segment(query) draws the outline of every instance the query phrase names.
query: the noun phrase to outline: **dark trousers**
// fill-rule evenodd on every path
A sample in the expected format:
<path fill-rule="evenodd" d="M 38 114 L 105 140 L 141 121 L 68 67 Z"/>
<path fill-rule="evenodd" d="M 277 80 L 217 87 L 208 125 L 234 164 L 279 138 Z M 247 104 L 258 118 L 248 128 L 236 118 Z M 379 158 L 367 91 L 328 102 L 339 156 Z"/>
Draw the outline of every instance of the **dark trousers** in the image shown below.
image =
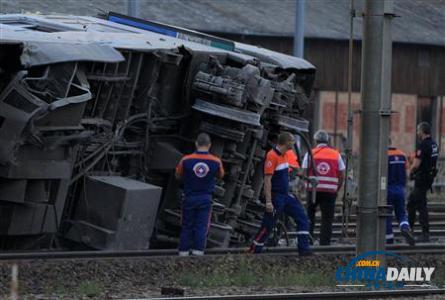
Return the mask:
<path fill-rule="evenodd" d="M 399 223 L 399 226 L 401 230 L 405 229 L 409 229 L 409 224 L 407 216 L 405 209 L 405 186 L 400 186 L 388 185 L 387 204 L 393 206 L 389 209 L 391 214 L 394 209 L 394 211 L 397 219 Z M 392 223 L 393 218 L 392 215 L 387 217 L 386 222 L 386 242 L 390 244 L 394 242 L 394 236 L 393 232 Z"/>
<path fill-rule="evenodd" d="M 298 253 L 303 254 L 309 251 L 309 232 L 308 230 L 309 224 L 307 216 L 303 206 L 299 200 L 294 196 L 289 194 L 272 194 L 272 202 L 274 207 L 275 213 L 270 213 L 266 212 L 264 215 L 261 228 L 252 243 L 249 252 L 252 253 L 260 253 L 279 216 L 284 213 L 292 217 L 297 225 Z"/>
<path fill-rule="evenodd" d="M 413 228 L 416 220 L 416 211 L 420 212 L 419 213 L 419 222 L 421 226 L 424 233 L 429 233 L 429 219 L 427 205 L 427 199 L 426 195 L 427 195 L 428 188 L 415 186 L 414 190 L 411 193 L 409 197 L 407 206 L 408 214 L 408 218 L 411 228 Z"/>
<path fill-rule="evenodd" d="M 322 192 L 317 192 L 315 202 L 313 203 L 309 201 L 308 204 L 308 213 L 310 221 L 310 232 L 312 236 L 313 234 L 315 222 L 315 218 L 316 210 L 318 205 L 320 206 L 321 214 L 320 240 L 320 245 L 330 245 L 331 238 L 332 232 L 332 223 L 334 218 L 335 210 L 336 193 Z M 310 200 L 312 196 L 310 191 L 308 194 Z"/>
<path fill-rule="evenodd" d="M 186 197 L 182 204 L 182 227 L 180 236 L 179 251 L 184 252 L 191 250 L 200 251 L 204 251 L 206 243 L 207 235 L 210 224 L 211 210 L 211 195 L 205 195 L 203 196 Z"/>

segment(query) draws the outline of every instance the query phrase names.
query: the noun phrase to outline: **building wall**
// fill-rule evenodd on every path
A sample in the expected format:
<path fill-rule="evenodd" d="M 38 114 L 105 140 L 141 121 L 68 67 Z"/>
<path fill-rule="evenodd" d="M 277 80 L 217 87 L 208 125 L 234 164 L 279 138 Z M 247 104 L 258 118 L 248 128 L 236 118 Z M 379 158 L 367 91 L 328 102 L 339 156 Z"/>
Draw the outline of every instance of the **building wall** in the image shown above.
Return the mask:
<path fill-rule="evenodd" d="M 414 150 L 416 124 L 421 121 L 429 121 L 432 125 L 435 138 L 441 146 L 441 155 L 445 156 L 445 109 L 441 103 L 441 95 L 445 95 L 445 52 L 445 47 L 402 43 L 393 43 L 392 74 L 393 110 L 398 112 L 392 115 L 392 138 L 395 144 L 409 154 Z M 346 138 L 347 110 L 348 55 L 349 41 L 341 40 L 305 38 L 304 57 L 317 67 L 315 89 L 319 91 L 314 99 L 315 106 L 304 116 L 312 121 L 314 130 L 325 124 L 332 133 L 337 129 L 339 136 L 335 140 L 336 144 L 340 147 L 342 143 L 341 135 Z M 230 39 L 260 46 L 287 54 L 292 54 L 293 42 L 292 37 L 262 36 L 254 36 L 234 34 L 216 34 Z M 354 104 L 354 110 L 358 109 L 360 105 L 359 97 L 361 74 L 361 45 L 360 41 L 355 41 L 353 54 L 352 85 Z M 354 121 L 354 137 L 353 146 L 355 153 L 358 149 L 359 116 L 355 114 Z M 426 108 L 431 107 L 430 112 Z"/>
<path fill-rule="evenodd" d="M 393 142 L 393 145 L 399 148 L 407 154 L 411 153 L 415 150 L 416 134 L 416 127 L 417 97 L 416 95 L 398 94 L 392 94 L 392 110 L 396 112 L 391 117 L 391 138 Z"/>
<path fill-rule="evenodd" d="M 394 93 L 411 94 L 431 97 L 445 94 L 445 87 L 442 83 L 445 79 L 445 47 L 430 45 L 422 45 L 402 43 L 393 43 L 392 68 L 392 89 Z M 304 48 L 304 58 L 313 64 L 317 69 L 315 87 L 320 90 L 338 90 L 347 91 L 349 41 L 342 40 L 306 38 Z M 293 39 L 289 37 L 251 36 L 220 34 L 221 36 L 238 41 L 252 44 L 287 54 L 292 54 L 293 44 Z M 352 90 L 360 92 L 361 68 L 361 41 L 354 41 L 352 77 Z"/>
<path fill-rule="evenodd" d="M 323 91 L 319 91 L 315 105 L 319 108 L 315 110 L 318 115 L 315 117 L 318 121 L 314 129 L 325 129 L 333 136 L 332 145 L 340 149 L 344 149 L 347 132 L 348 96 L 347 92 Z M 394 146 L 398 147 L 407 154 L 413 153 L 415 148 L 416 136 L 416 124 L 422 120 L 418 120 L 417 111 L 419 97 L 415 95 L 403 94 L 392 94 L 392 109 L 394 112 L 391 117 L 391 138 Z M 352 95 L 352 105 L 354 113 L 353 124 L 353 150 L 354 154 L 358 154 L 360 139 L 360 116 L 358 112 L 360 108 L 360 94 L 355 92 Z M 445 155 L 445 108 L 441 107 L 442 118 L 439 110 L 435 110 L 435 121 L 439 125 L 433 134 L 438 142 L 442 144 L 441 149 L 441 156 Z M 435 100 L 439 109 L 441 106 L 440 98 Z"/>

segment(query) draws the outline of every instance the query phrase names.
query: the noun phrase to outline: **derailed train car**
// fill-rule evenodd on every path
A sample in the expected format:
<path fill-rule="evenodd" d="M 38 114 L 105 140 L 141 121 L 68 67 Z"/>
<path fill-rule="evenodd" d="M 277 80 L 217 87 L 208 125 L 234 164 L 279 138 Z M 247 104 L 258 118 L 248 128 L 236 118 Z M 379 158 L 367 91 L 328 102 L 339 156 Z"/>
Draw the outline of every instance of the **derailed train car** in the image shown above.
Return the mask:
<path fill-rule="evenodd" d="M 233 42 L 191 31 L 110 13 L 106 18 L 68 16 L 0 15 L 1 30 L 0 51 L 0 221 L 1 249 L 21 249 L 47 247 L 59 237 L 96 249 L 143 249 L 174 244 L 179 235 L 181 187 L 174 177 L 174 168 L 182 155 L 193 151 L 193 140 L 199 132 L 208 132 L 213 140 L 211 152 L 222 158 L 227 174 L 218 184 L 215 192 L 208 246 L 243 245 L 257 230 L 263 210 L 261 200 L 263 158 L 279 131 L 284 129 L 300 134 L 308 131 L 308 122 L 300 118 L 311 96 L 315 69 L 308 61 L 252 46 Z"/>

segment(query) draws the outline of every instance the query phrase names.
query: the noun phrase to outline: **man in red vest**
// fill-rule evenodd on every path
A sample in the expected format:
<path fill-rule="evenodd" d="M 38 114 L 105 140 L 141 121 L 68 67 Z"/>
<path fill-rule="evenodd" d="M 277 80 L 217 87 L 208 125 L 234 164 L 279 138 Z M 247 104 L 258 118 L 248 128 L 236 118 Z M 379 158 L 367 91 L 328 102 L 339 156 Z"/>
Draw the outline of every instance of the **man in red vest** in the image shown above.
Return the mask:
<path fill-rule="evenodd" d="M 302 165 L 303 169 L 309 169 L 309 175 L 317 180 L 316 191 L 316 197 L 315 202 L 308 201 L 308 213 L 310 221 L 310 232 L 313 236 L 316 209 L 319 204 L 321 212 L 320 245 L 330 245 L 332 230 L 332 224 L 334 217 L 336 196 L 342 185 L 345 175 L 345 165 L 339 152 L 335 149 L 328 146 L 329 136 L 326 131 L 320 130 L 314 134 L 314 139 L 317 144 L 312 150 L 313 164 L 309 161 L 307 153 L 305 156 Z M 312 187 L 311 183 L 307 184 L 308 199 L 311 199 Z M 314 173 L 313 165 L 315 169 Z"/>

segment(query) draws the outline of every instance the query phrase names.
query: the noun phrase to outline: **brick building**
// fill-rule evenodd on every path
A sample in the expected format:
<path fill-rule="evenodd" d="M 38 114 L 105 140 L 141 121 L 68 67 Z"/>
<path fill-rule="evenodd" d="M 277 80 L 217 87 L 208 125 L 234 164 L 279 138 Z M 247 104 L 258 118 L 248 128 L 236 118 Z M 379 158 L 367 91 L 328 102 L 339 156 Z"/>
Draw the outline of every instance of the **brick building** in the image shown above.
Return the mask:
<path fill-rule="evenodd" d="M 394 12 L 398 17 L 393 19 L 392 28 L 393 41 L 392 108 L 395 112 L 391 118 L 393 143 L 408 153 L 414 150 L 416 122 L 427 121 L 432 124 L 435 138 L 441 143 L 441 155 L 445 156 L 445 109 L 442 104 L 445 93 L 445 28 L 445 1 L 401 0 L 394 0 Z M 291 0 L 270 1 L 266 0 L 167 0 L 163 1 L 149 0 L 141 0 L 139 14 L 143 18 L 197 30 L 286 53 L 292 53 L 295 9 L 295 2 Z M 337 137 L 333 143 L 341 149 L 346 135 L 348 43 L 349 35 L 349 0 L 326 1 L 322 0 L 311 0 L 306 2 L 305 37 L 305 58 L 317 67 L 313 106 L 308 109 L 306 117 L 312 120 L 313 129 L 324 128 Z M 126 13 L 127 6 L 125 0 L 43 0 L 39 1 L 17 0 L 1 0 L 0 13 L 26 12 L 57 13 L 83 15 L 94 15 L 108 11 Z M 362 28 L 360 14 L 363 10 L 363 1 L 355 0 L 358 18 L 354 18 L 353 101 L 355 111 L 360 109 L 360 67 L 361 55 L 360 42 Z M 354 151 L 357 151 L 359 143 L 359 114 L 354 116 Z"/>

